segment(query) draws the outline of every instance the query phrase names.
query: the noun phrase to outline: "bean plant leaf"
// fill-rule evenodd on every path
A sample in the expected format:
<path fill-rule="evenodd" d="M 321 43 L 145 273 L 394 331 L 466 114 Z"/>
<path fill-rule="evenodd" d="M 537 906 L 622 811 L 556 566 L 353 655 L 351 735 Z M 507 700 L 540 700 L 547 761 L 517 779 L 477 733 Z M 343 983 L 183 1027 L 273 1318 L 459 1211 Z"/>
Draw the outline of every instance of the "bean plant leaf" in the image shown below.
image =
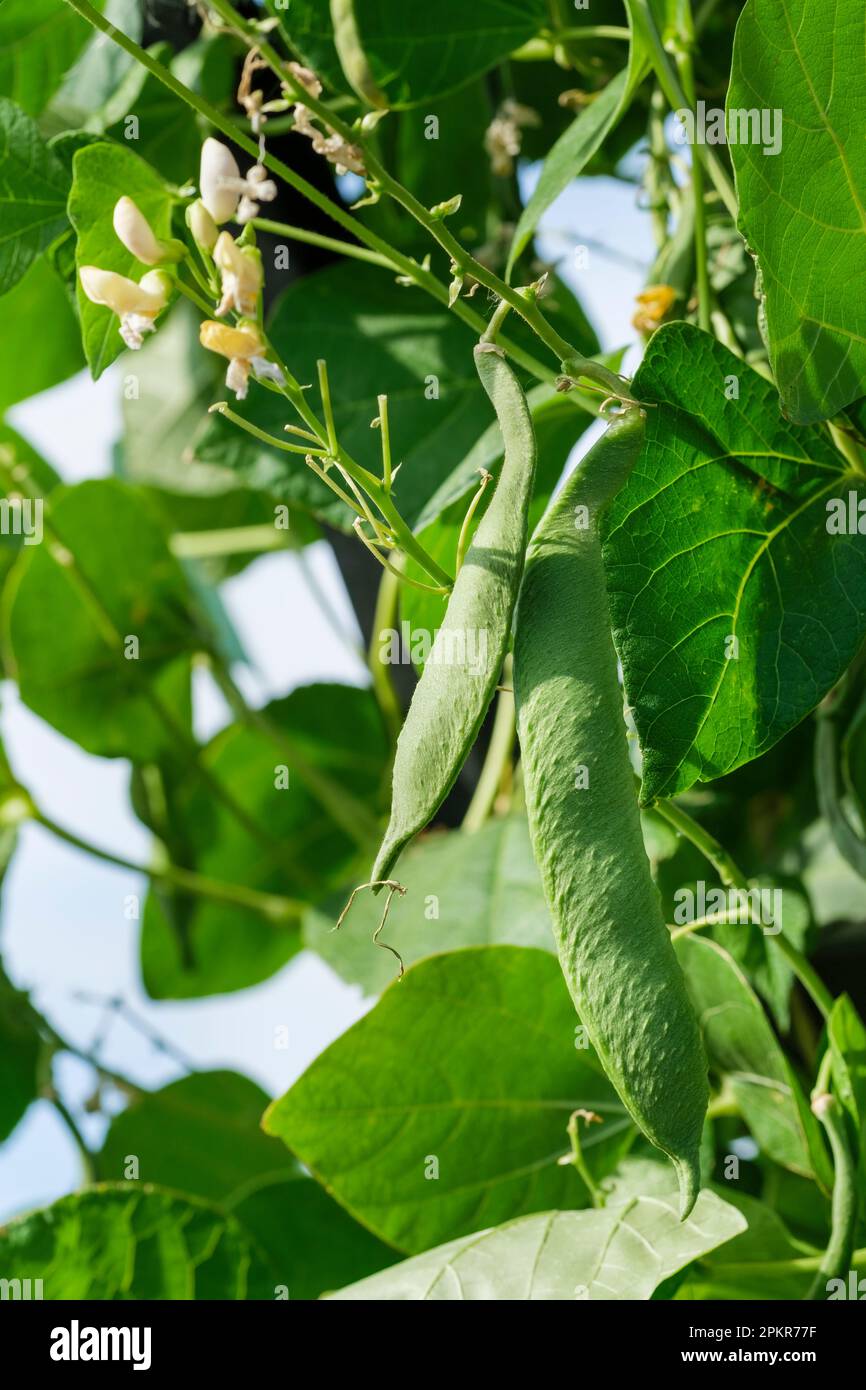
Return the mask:
<path fill-rule="evenodd" d="M 274 1298 L 274 1278 L 268 1262 L 235 1220 L 209 1205 L 143 1184 L 126 1183 L 118 1185 L 103 1184 L 64 1198 L 44 1210 L 21 1218 L 0 1229 L 0 1265 L 20 1280 L 41 1280 L 41 1296 L 48 1301 L 133 1299 L 138 1300 L 255 1299 Z"/>
<path fill-rule="evenodd" d="M 477 0 L 470 10 L 456 0 L 445 0 L 434 10 L 407 8 L 396 0 L 294 0 L 288 17 L 277 0 L 267 0 L 271 9 L 284 26 L 289 40 L 330 85 L 381 93 L 378 103 L 396 107 L 413 106 L 456 89 L 491 68 L 534 36 L 549 18 L 543 0 Z M 359 81 L 359 70 L 366 74 L 366 81 Z M 342 61 L 342 73 L 335 59 Z"/>
<path fill-rule="evenodd" d="M 0 296 L 18 282 L 37 256 L 48 247 L 67 225 L 66 204 L 70 182 L 67 172 L 42 139 L 34 122 L 10 101 L 0 97 L 0 253 Z"/>
<path fill-rule="evenodd" d="M 598 1177 L 615 1166 L 635 1132 L 593 1052 L 576 1043 L 574 1012 L 554 956 L 527 948 L 502 946 L 463 950 L 421 961 L 384 993 L 376 1008 L 326 1050 L 265 1116 L 265 1129 L 281 1137 L 335 1198 L 380 1237 L 410 1252 L 532 1210 L 586 1206 L 589 1194 L 572 1166 L 560 1166 L 556 1160 L 570 1150 L 565 1130 L 571 1111 L 582 1107 L 603 1117 L 583 1137 L 584 1155 Z"/>
<path fill-rule="evenodd" d="M 699 780 L 713 780 L 765 752 L 812 709 L 843 673 L 866 633 L 866 538 L 859 534 L 830 534 L 830 507 L 859 483 L 822 430 L 797 428 L 781 420 L 773 387 L 715 340 L 690 325 L 675 322 L 654 336 L 632 388 L 647 408 L 646 445 L 634 472 L 610 509 L 606 531 L 605 558 L 615 639 L 623 666 L 625 685 L 644 755 L 643 801 L 675 795 Z"/>
<path fill-rule="evenodd" d="M 44 256 L 40 256 L 2 300 L 4 330 L 0 337 L 0 414 L 9 407 L 65 380 L 84 366 L 78 322 L 63 283 Z"/>
<path fill-rule="evenodd" d="M 150 224 L 157 237 L 169 237 L 173 196 L 169 188 L 144 160 L 130 150 L 114 144 L 95 143 L 78 150 L 73 159 L 73 182 L 68 205 L 69 215 L 77 234 L 76 267 L 92 265 L 138 280 L 147 269 L 128 252 L 114 232 L 112 218 L 114 207 L 121 195 L 130 197 Z M 77 291 L 83 345 L 92 376 L 96 379 L 123 349 L 117 317 L 106 307 L 91 303 L 79 283 Z"/>
<path fill-rule="evenodd" d="M 400 881 L 407 890 L 404 898 L 394 900 L 384 938 L 399 951 L 406 967 L 428 955 L 470 946 L 509 945 L 554 949 L 550 920 L 523 815 L 492 820 L 472 835 L 455 832 L 425 836 L 407 850 L 400 863 Z M 333 927 L 346 900 L 345 893 L 308 913 L 303 926 L 304 945 L 315 950 L 348 982 L 360 984 L 366 994 L 378 994 L 395 978 L 395 959 L 376 947 L 371 939 L 382 917 L 382 900 L 369 894 L 359 894 L 342 929 L 334 934 Z"/>
<path fill-rule="evenodd" d="M 819 1130 L 795 1075 L 747 979 L 731 956 L 716 942 L 691 933 L 675 941 L 675 948 L 703 1034 L 711 1068 L 728 1080 L 738 1106 L 756 1142 L 769 1158 L 794 1172 L 826 1182 L 830 1181 L 826 1156 Z"/>
<path fill-rule="evenodd" d="M 292 1178 L 262 1183 L 251 1183 L 248 1191 L 231 1208 L 232 1214 L 268 1256 L 278 1284 L 287 1288 L 290 1300 L 313 1299 L 396 1263 L 401 1256 L 357 1222 L 312 1179 L 299 1174 Z"/>
<path fill-rule="evenodd" d="M 301 384 L 316 381 L 316 358 L 326 359 L 339 438 L 346 451 L 365 466 L 381 473 L 380 433 L 369 425 L 377 413 L 377 395 L 387 393 L 394 464 L 402 463 L 393 491 L 404 518 L 412 525 L 426 500 L 480 436 L 489 421 L 489 406 L 475 372 L 471 353 L 472 335 L 459 321 L 416 289 L 400 286 L 378 267 L 342 262 L 288 286 L 278 301 L 268 329 L 277 350 Z M 195 445 L 196 460 L 235 468 L 243 482 L 308 506 L 326 519 L 345 528 L 351 522 L 347 509 L 306 467 L 302 458 L 280 453 L 244 436 L 229 421 L 213 416 L 210 428 Z M 286 404 L 275 394 L 254 388 L 241 412 L 272 435 L 285 441 Z M 357 353 L 359 334 L 364 339 L 364 353 Z M 310 398 L 318 409 L 317 391 Z"/>
<path fill-rule="evenodd" d="M 866 216 L 862 192 L 866 182 L 866 150 L 862 138 L 866 76 L 866 13 L 857 0 L 834 0 L 818 8 L 804 0 L 748 0 L 737 25 L 728 98 L 728 119 L 771 119 L 760 136 L 756 128 L 730 144 L 740 210 L 739 225 L 759 267 L 766 343 L 784 408 L 791 418 L 804 424 L 828 418 L 864 394 L 866 379 Z"/>
<path fill-rule="evenodd" d="M 178 721 L 182 730 L 189 713 L 189 657 L 201 644 L 187 612 L 188 593 L 181 569 L 168 550 L 162 529 L 141 493 L 114 480 L 99 480 L 54 490 L 50 503 L 51 531 L 44 544 L 25 546 L 4 594 L 6 640 L 23 700 L 39 715 L 91 753 L 148 761 L 178 743 L 171 726 Z"/>
<path fill-rule="evenodd" d="M 736 1184 L 729 1182 L 719 1194 L 739 1211 L 748 1223 L 748 1229 L 700 1259 L 687 1273 L 676 1294 L 677 1300 L 735 1300 L 740 1301 L 803 1300 L 810 1286 L 815 1272 L 806 1261 L 818 1252 L 791 1235 L 778 1215 L 765 1203 L 736 1190 Z"/>
<path fill-rule="evenodd" d="M 551 1211 L 524 1217 L 438 1247 L 333 1295 L 340 1300 L 367 1301 L 630 1301 L 650 1299 L 657 1288 L 682 1269 L 745 1230 L 745 1220 L 735 1208 L 704 1189 L 687 1221 L 679 1222 L 677 1197 L 631 1197 L 621 1204 L 590 1211 Z"/>
<path fill-rule="evenodd" d="M 190 1074 L 156 1091 L 135 1097 L 127 1108 L 113 1119 L 99 1157 L 99 1174 L 110 1182 L 124 1179 L 130 1156 L 137 1160 L 137 1178 L 143 1182 L 226 1205 L 249 1184 L 294 1175 L 296 1171 L 283 1146 L 260 1130 L 260 1119 L 270 1099 L 254 1082 L 237 1073 L 222 1070 Z"/>
<path fill-rule="evenodd" d="M 351 867 L 370 853 L 378 824 L 373 811 L 382 804 L 385 737 L 379 710 L 370 691 L 340 685 L 318 684 L 296 689 L 291 695 L 266 707 L 258 727 L 236 723 L 221 731 L 202 752 L 202 765 L 230 794 L 257 832 L 256 836 L 225 807 L 217 804 L 201 777 L 186 777 L 172 805 L 173 826 L 194 848 L 196 870 L 207 877 L 306 902 L 343 882 Z M 160 892 L 153 890 L 147 900 L 141 938 L 142 969 L 146 988 L 154 998 L 193 998 L 247 987 L 271 976 L 300 948 L 299 917 L 273 921 L 235 903 L 197 900 L 187 929 L 180 938 L 166 916 Z"/>
<path fill-rule="evenodd" d="M 131 72 L 141 71 L 143 81 L 145 74 L 133 57 L 102 32 L 91 32 L 91 37 L 64 79 L 51 101 L 50 115 L 70 127 L 87 125 L 91 129 L 97 128 L 100 110 Z M 103 11 L 105 18 L 120 31 L 137 42 L 141 40 L 143 24 L 140 0 L 105 0 Z"/>
<path fill-rule="evenodd" d="M 63 0 L 3 0 L 0 10 L 0 94 L 11 98 L 32 117 L 40 114 L 92 33 L 88 23 Z M 102 0 L 95 0 L 95 8 L 102 9 Z"/>
<path fill-rule="evenodd" d="M 38 1017 L 29 1002 L 27 995 L 13 987 L 0 962 L 0 1144 L 7 1139 L 38 1094 L 42 1051 Z M 10 832 L 6 829 L 0 842 L 3 873 L 8 863 Z"/>

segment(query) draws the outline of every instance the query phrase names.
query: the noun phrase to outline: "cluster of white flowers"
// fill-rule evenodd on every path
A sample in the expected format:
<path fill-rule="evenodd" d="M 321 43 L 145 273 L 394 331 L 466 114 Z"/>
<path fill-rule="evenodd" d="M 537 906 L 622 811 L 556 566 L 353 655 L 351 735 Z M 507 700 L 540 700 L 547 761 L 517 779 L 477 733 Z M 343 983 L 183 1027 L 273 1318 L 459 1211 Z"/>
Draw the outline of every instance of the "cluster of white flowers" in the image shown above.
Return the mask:
<path fill-rule="evenodd" d="M 276 185 L 266 177 L 262 165 L 255 165 L 243 179 L 230 149 L 209 137 L 202 147 L 199 185 L 200 197 L 187 208 L 187 224 L 196 243 L 213 272 L 211 279 L 221 292 L 214 319 L 203 322 L 199 336 L 203 346 L 229 359 L 226 383 L 240 400 L 246 397 L 250 373 L 283 385 L 282 370 L 266 357 L 267 347 L 257 320 L 264 277 L 260 254 L 253 245 L 242 245 L 220 226 L 233 219 L 242 223 L 257 213 L 259 200 L 269 201 L 276 196 Z M 82 266 L 78 272 L 84 293 L 94 303 L 108 307 L 120 318 L 120 332 L 126 346 L 137 351 L 147 333 L 154 332 L 157 317 L 167 305 L 175 281 L 167 268 L 188 256 L 183 242 L 158 238 L 137 204 L 125 195 L 114 206 L 113 229 L 125 249 L 143 265 L 153 267 L 137 281 L 98 266 Z M 235 325 L 219 321 L 231 312 L 239 316 Z"/>

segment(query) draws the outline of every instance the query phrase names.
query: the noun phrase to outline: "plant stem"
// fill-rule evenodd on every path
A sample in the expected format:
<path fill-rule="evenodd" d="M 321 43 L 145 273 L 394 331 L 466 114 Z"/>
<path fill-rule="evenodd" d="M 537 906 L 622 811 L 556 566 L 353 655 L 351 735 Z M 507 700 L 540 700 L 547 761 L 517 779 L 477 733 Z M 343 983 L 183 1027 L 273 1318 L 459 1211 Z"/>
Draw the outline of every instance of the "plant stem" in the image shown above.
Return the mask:
<path fill-rule="evenodd" d="M 244 554 L 252 554 L 295 549 L 295 545 L 287 533 L 268 523 L 204 531 L 172 533 L 169 544 L 173 554 L 179 559 L 190 560 L 215 558 Z"/>
<path fill-rule="evenodd" d="M 394 270 L 394 263 L 389 256 L 360 245 L 344 241 L 310 230 L 260 217 L 254 217 L 249 224 L 255 229 L 279 235 L 302 243 L 311 245 L 390 270 Z"/>
<path fill-rule="evenodd" d="M 462 823 L 462 830 L 472 833 L 480 829 L 491 813 L 503 779 L 503 774 L 511 759 L 516 729 L 515 703 L 513 693 L 509 690 L 504 689 L 499 692 L 490 740 L 485 759 L 476 787 Z M 506 685 L 511 682 L 512 657 L 508 654 L 503 670 L 503 680 Z"/>
<path fill-rule="evenodd" d="M 400 581 L 398 575 L 392 569 L 384 568 L 378 589 L 367 659 L 374 691 L 393 747 L 402 724 L 402 710 L 394 686 L 388 665 L 383 661 L 381 649 L 381 635 L 384 630 L 396 630 Z"/>
<path fill-rule="evenodd" d="M 812 1109 L 825 1129 L 832 1153 L 835 1173 L 831 1207 L 831 1232 L 829 1241 L 814 1278 L 805 1298 L 812 1301 L 826 1298 L 828 1281 L 845 1275 L 850 1268 L 857 1219 L 858 1201 L 856 1166 L 847 1133 L 844 1113 L 837 1099 L 817 1086 L 812 1098 Z"/>
<path fill-rule="evenodd" d="M 749 892 L 748 880 L 719 842 L 684 810 L 673 802 L 659 799 L 652 807 L 672 826 L 693 843 L 716 870 L 724 886 Z M 783 931 L 769 937 L 826 1020 L 834 1005 L 832 996 L 806 957 L 785 936 Z"/>
<path fill-rule="evenodd" d="M 635 17 L 650 51 L 652 65 L 671 110 L 691 109 L 657 27 L 649 0 L 632 0 Z M 738 213 L 736 193 L 724 166 L 714 150 L 707 148 L 705 155 L 706 166 L 718 193 L 729 214 L 736 221 Z"/>
<path fill-rule="evenodd" d="M 304 909 L 304 904 L 292 899 L 212 879 L 170 863 L 152 866 L 137 863 L 93 844 L 55 822 L 35 807 L 31 819 L 68 845 L 102 861 L 205 900 L 229 904 L 250 910 L 267 920 L 276 924 L 294 922 Z"/>
<path fill-rule="evenodd" d="M 82 1161 L 84 1172 L 85 1183 L 92 1183 L 99 1179 L 98 1165 L 96 1156 L 87 1144 L 76 1121 L 62 1099 L 56 1092 L 52 1091 L 50 1101 L 58 1115 L 71 1135 Z"/>
<path fill-rule="evenodd" d="M 706 232 L 706 215 L 703 156 L 704 147 L 696 140 L 691 150 L 691 175 L 694 206 L 694 235 L 699 327 L 706 332 L 711 332 L 711 296 L 709 280 Z M 692 54 L 695 43 L 695 32 L 690 0 L 679 0 L 677 8 L 679 49 L 678 68 L 687 102 L 693 112 L 696 108 L 696 94 Z"/>

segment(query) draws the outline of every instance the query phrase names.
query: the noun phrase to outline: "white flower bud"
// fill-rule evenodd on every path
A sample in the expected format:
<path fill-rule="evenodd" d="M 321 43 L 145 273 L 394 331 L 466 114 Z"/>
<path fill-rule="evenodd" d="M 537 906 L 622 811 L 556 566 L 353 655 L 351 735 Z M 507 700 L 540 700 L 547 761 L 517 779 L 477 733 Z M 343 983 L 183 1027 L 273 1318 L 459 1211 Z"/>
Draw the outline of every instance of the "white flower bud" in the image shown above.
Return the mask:
<path fill-rule="evenodd" d="M 142 263 L 152 266 L 179 260 L 185 254 L 182 244 L 176 241 L 163 241 L 157 238 L 143 214 L 132 199 L 123 195 L 116 204 L 113 215 L 113 224 L 116 235 L 127 250 Z"/>
<path fill-rule="evenodd" d="M 186 216 L 188 226 L 197 245 L 207 252 L 212 252 L 219 236 L 219 230 L 213 218 L 203 202 L 199 198 L 188 208 Z"/>
<path fill-rule="evenodd" d="M 232 219 L 235 213 L 239 197 L 238 183 L 240 174 L 236 160 L 228 147 L 210 136 L 202 146 L 200 166 L 200 190 L 202 203 L 218 226 Z"/>

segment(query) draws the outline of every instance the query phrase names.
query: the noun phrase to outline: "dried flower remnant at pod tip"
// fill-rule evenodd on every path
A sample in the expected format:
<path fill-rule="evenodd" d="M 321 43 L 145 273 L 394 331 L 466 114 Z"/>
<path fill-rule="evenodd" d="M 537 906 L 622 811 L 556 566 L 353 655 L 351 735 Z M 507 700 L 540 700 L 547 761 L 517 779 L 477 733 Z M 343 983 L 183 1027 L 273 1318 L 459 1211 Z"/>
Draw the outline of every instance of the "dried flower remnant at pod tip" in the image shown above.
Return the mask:
<path fill-rule="evenodd" d="M 154 331 L 156 318 L 167 304 L 172 284 L 168 275 L 158 270 L 148 271 L 138 283 L 120 274 L 93 266 L 82 266 L 78 272 L 84 293 L 91 302 L 110 308 L 120 319 L 120 334 L 129 349 L 138 350 L 142 345 L 144 335 Z"/>
<path fill-rule="evenodd" d="M 260 254 L 254 247 L 239 247 L 228 232 L 223 231 L 219 235 L 213 250 L 213 258 L 221 273 L 222 297 L 216 311 L 218 318 L 233 310 L 244 317 L 254 315 L 264 278 Z"/>
<path fill-rule="evenodd" d="M 277 187 L 273 180 L 269 179 L 263 166 L 257 163 L 250 169 L 246 178 L 241 177 L 237 162 L 228 147 L 209 136 L 202 145 L 199 184 L 202 204 L 218 227 L 234 218 L 239 222 L 247 222 L 258 213 L 260 203 L 273 201 L 277 195 Z"/>
<path fill-rule="evenodd" d="M 540 123 L 540 118 L 534 110 L 509 98 L 502 103 L 484 136 L 484 147 L 490 159 L 492 171 L 498 177 L 509 177 L 513 172 L 515 159 L 520 152 L 522 140 L 522 128 L 537 127 Z"/>
<path fill-rule="evenodd" d="M 176 262 L 182 259 L 186 253 L 182 243 L 173 239 L 166 241 L 157 238 L 148 222 L 134 201 L 127 196 L 122 196 L 115 205 L 113 213 L 113 227 L 118 238 L 130 254 L 145 265 L 152 266 Z"/>
<path fill-rule="evenodd" d="M 635 297 L 639 307 L 632 320 L 633 327 L 646 334 L 654 332 L 670 309 L 677 298 L 677 291 L 667 284 L 650 285 Z"/>
<path fill-rule="evenodd" d="M 242 323 L 235 327 L 213 320 L 202 322 L 200 329 L 200 342 L 204 347 L 229 359 L 229 365 L 226 376 L 226 386 L 234 392 L 237 400 L 244 400 L 247 394 L 250 371 L 259 379 L 269 380 L 280 386 L 285 384 L 284 376 L 278 365 L 265 358 L 266 346 L 255 323 Z"/>

